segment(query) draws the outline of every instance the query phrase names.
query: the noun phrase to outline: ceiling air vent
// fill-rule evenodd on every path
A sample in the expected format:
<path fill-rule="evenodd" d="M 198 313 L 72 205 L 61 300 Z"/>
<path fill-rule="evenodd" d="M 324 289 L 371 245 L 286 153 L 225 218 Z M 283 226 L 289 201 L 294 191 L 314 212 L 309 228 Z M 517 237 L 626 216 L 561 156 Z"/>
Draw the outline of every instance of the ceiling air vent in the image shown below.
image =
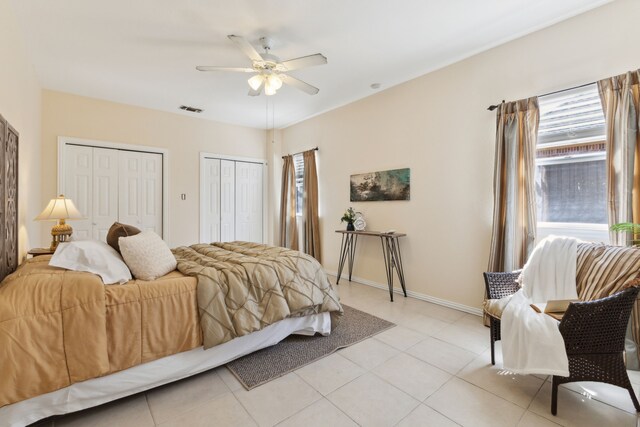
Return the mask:
<path fill-rule="evenodd" d="M 179 108 L 182 110 L 189 112 L 198 113 L 202 113 L 203 110 L 201 109 L 189 106 L 181 105 Z"/>

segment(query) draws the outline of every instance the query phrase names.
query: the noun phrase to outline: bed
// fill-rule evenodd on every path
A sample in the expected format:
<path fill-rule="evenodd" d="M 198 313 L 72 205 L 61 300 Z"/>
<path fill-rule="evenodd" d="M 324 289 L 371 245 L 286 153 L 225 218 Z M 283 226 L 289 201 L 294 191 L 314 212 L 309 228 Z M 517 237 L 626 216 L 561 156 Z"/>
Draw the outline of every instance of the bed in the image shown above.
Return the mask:
<path fill-rule="evenodd" d="M 0 426 L 24 425 L 53 415 L 67 413 L 94 406 L 171 382 L 224 364 L 236 358 L 276 343 L 293 333 L 328 335 L 331 326 L 330 313 L 341 313 L 339 302 L 319 264 L 309 257 L 296 251 L 241 242 L 217 245 L 195 245 L 174 250 L 179 269 L 152 281 L 132 280 L 122 285 L 105 286 L 98 275 L 49 267 L 49 256 L 42 256 L 29 260 L 0 284 Z"/>

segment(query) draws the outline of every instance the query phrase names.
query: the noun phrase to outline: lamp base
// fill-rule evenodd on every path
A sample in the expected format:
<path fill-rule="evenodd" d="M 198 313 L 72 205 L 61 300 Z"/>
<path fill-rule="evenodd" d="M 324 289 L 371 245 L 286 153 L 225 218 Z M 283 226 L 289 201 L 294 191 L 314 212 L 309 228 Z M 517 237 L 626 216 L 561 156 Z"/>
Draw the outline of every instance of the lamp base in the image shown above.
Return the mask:
<path fill-rule="evenodd" d="M 59 243 L 68 241 L 73 231 L 72 227 L 66 223 L 64 219 L 60 219 L 58 224 L 52 227 L 51 233 L 52 237 L 52 240 L 50 248 L 51 251 L 55 251 Z"/>

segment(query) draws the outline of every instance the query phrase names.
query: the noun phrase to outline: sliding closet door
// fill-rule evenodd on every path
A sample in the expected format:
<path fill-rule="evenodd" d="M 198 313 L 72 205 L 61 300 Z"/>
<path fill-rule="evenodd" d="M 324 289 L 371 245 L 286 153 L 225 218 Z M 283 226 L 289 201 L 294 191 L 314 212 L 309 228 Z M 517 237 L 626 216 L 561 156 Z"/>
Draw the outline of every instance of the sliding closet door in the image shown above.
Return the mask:
<path fill-rule="evenodd" d="M 201 211 L 201 243 L 210 243 L 220 241 L 220 159 L 205 158 L 203 162 L 201 173 L 202 198 L 201 202 L 202 206 Z"/>
<path fill-rule="evenodd" d="M 255 242 L 262 243 L 263 205 L 262 195 L 263 193 L 263 168 L 262 164 L 242 162 L 236 162 L 236 240 Z"/>
<path fill-rule="evenodd" d="M 235 188 L 236 184 L 235 179 L 235 161 L 221 160 L 220 166 L 220 241 L 223 242 L 237 240 L 235 233 Z"/>
<path fill-rule="evenodd" d="M 133 225 L 143 230 L 152 230 L 162 237 L 162 155 L 154 153 L 145 153 L 121 150 L 117 150 L 119 166 L 118 217 L 119 222 Z"/>
<path fill-rule="evenodd" d="M 93 182 L 92 205 L 92 238 L 99 240 L 106 241 L 106 236 L 111 225 L 118 220 L 118 173 L 119 169 L 118 162 L 118 150 L 99 148 L 93 148 Z"/>
<path fill-rule="evenodd" d="M 65 150 L 65 172 L 62 191 L 66 197 L 70 198 L 78 209 L 86 219 L 69 221 L 69 223 L 73 228 L 73 234 L 74 238 L 83 239 L 89 239 L 93 237 L 91 216 L 92 218 L 93 200 L 92 196 L 93 190 L 93 148 L 84 146 L 68 145 Z"/>

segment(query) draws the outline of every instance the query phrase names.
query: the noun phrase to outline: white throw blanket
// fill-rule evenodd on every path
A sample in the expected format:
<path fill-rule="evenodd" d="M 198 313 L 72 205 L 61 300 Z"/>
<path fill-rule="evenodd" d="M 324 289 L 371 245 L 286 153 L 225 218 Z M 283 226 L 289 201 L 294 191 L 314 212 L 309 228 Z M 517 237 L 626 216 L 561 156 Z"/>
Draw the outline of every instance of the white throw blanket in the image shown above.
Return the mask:
<path fill-rule="evenodd" d="M 577 239 L 564 237 L 550 236 L 541 241 L 532 252 L 519 278 L 522 288 L 511 299 L 501 316 L 501 332 L 503 363 L 505 369 L 518 374 L 535 374 L 569 376 L 568 360 L 563 338 L 558 328 L 558 321 L 548 315 L 536 312 L 530 307 L 530 303 L 545 303 L 549 300 L 558 299 L 577 299 L 576 280 Z"/>

